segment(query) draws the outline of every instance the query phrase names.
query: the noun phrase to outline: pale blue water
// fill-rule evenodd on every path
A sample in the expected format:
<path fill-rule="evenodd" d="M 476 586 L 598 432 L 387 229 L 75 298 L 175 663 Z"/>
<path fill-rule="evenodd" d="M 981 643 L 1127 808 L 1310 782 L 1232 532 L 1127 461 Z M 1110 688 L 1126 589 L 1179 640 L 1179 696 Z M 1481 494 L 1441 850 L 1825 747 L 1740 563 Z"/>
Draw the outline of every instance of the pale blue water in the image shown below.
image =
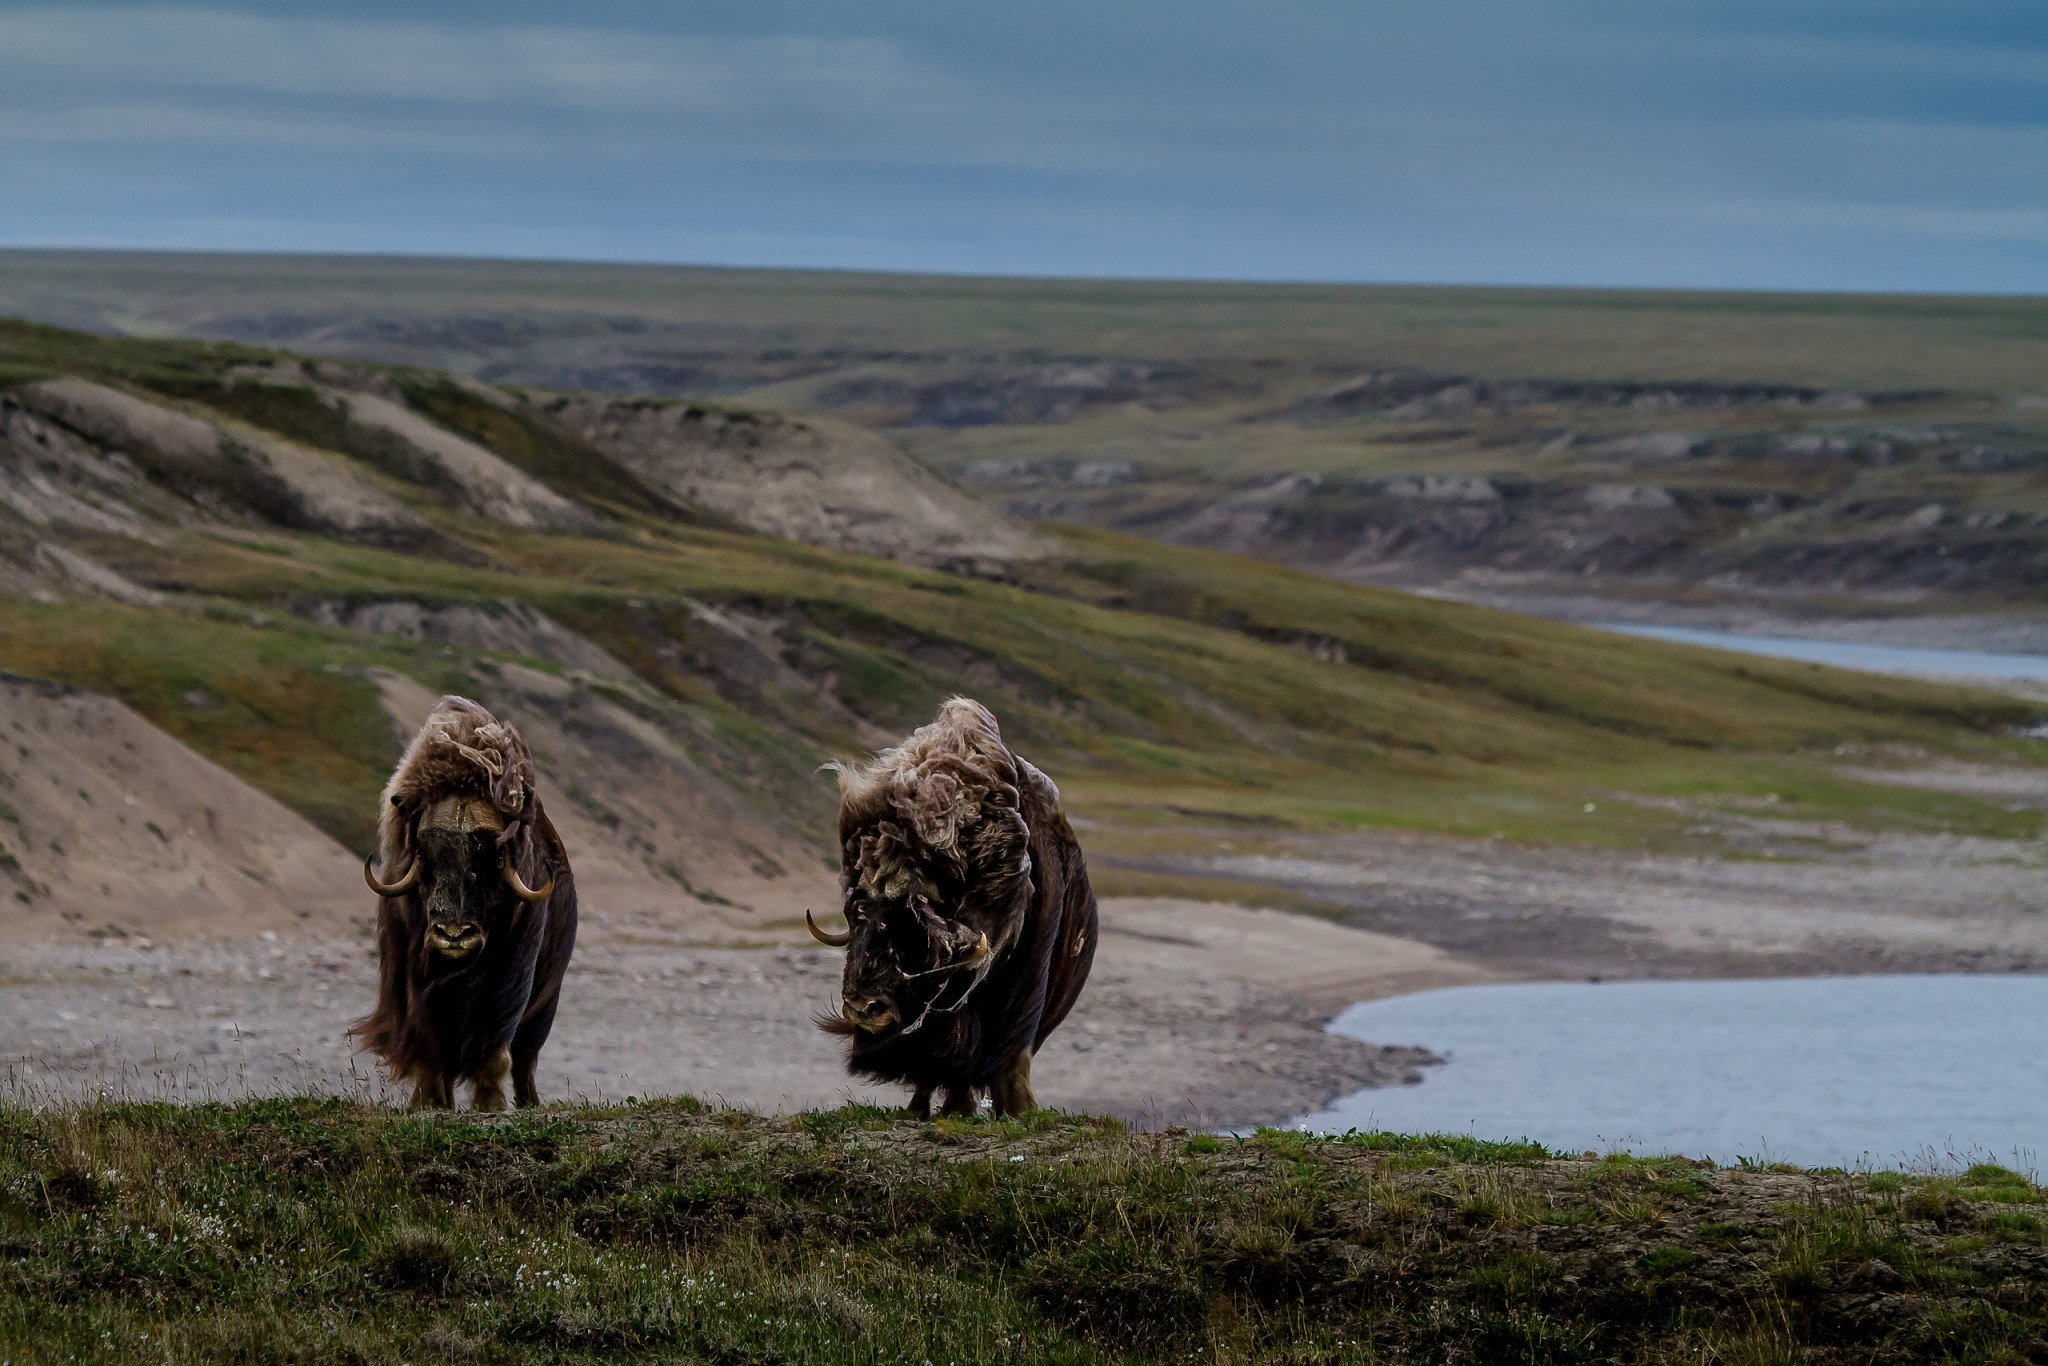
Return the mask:
<path fill-rule="evenodd" d="M 1858 670 L 1928 678 L 2048 681 L 2048 655 L 2011 654 L 1882 646 L 1797 638 L 1761 637 L 1664 626 L 1601 623 L 1601 629 L 1677 643 L 1697 645 Z"/>
<path fill-rule="evenodd" d="M 1383 1044 L 1417 1044 L 1449 1057 L 1417 1086 L 1360 1091 L 1298 1122 L 1310 1130 L 1380 1129 L 1536 1140 L 1554 1148 L 1790 1161 L 1806 1166 L 1899 1167 L 1988 1159 L 2032 1173 L 2048 1149 L 2048 976 L 1856 976 L 1742 981 L 1522 984 L 1448 989 L 1353 1006 L 1331 1024 L 1334 1032 Z"/>

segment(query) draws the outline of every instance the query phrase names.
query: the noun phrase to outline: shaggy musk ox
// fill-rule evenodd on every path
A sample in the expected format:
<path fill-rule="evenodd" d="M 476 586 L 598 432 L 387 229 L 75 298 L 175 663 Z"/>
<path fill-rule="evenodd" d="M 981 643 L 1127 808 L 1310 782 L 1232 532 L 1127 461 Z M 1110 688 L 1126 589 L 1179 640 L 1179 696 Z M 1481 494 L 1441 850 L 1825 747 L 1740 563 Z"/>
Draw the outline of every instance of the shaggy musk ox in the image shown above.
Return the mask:
<path fill-rule="evenodd" d="M 534 1064 L 551 1028 L 578 924 L 575 888 L 565 850 L 535 791 L 531 756 L 518 731 L 469 699 L 446 695 L 436 706 L 404 755 L 385 790 L 380 820 L 381 881 L 365 861 L 365 880 L 382 899 L 379 918 L 380 985 L 376 1009 L 351 1029 L 363 1050 L 378 1054 L 395 1078 L 413 1081 L 413 1106 L 451 1107 L 455 1082 L 470 1082 L 475 1109 L 503 1110 L 507 1074 L 520 1106 L 537 1104 Z"/>
<path fill-rule="evenodd" d="M 1031 1057 L 1069 1012 L 1088 974 L 1095 947 L 1097 912 L 1082 856 L 1051 780 L 1006 748 L 993 715 L 975 701 L 957 697 L 943 705 L 935 720 L 866 765 L 838 765 L 843 904 L 847 930 L 829 935 L 807 916 L 814 937 L 847 950 L 840 1015 L 819 1021 L 824 1030 L 850 1039 L 849 1071 L 912 1086 L 911 1113 L 928 1117 L 933 1089 L 944 1088 L 943 1114 L 967 1114 L 985 1089 L 998 1115 L 1033 1109 Z"/>

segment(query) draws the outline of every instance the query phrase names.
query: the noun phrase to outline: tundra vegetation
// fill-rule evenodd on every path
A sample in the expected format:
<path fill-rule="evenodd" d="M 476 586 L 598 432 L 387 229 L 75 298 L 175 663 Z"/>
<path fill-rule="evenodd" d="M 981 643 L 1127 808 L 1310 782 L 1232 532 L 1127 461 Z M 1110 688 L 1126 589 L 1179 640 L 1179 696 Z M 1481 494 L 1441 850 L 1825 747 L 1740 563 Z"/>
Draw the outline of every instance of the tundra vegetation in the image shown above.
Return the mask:
<path fill-rule="evenodd" d="M 1113 1124 L 1036 1111 L 1019 1119 L 910 1122 L 862 1107 L 770 1120 L 681 1099 L 602 1110 L 553 1107 L 503 1116 L 409 1114 L 334 1099 L 0 1110 L 0 1356 L 19 1361 L 325 1363 L 649 1360 L 721 1362 L 1262 1362 L 2021 1363 L 2048 1352 L 2048 1251 L 2042 1247 L 2044 1192 L 2024 1175 L 1982 1164 L 1939 1175 L 1821 1172 L 1665 1158 L 1551 1154 L 1532 1144 L 1368 1134 L 1326 1139 L 1268 1130 L 1242 1140 L 1181 1132 L 1129 1133 Z"/>

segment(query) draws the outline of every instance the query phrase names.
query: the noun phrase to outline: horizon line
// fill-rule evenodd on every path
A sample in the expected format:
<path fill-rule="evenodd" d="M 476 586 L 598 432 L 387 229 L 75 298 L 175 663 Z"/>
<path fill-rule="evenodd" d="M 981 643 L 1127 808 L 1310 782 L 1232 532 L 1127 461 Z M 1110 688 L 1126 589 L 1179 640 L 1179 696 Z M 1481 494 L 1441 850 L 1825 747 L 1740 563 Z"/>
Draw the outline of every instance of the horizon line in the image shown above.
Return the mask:
<path fill-rule="evenodd" d="M 1887 289 L 1732 285 L 1547 283 L 1484 281 L 1153 275 L 928 270 L 779 263 L 681 261 L 623 257 L 570 257 L 294 248 L 227 248 L 26 243 L 0 243 L 0 254 L 203 257 L 524 266 L 883 277 L 937 280 L 1098 285 L 1168 285 L 1311 290 L 1315 289 L 1483 291 L 1569 294 L 1770 296 L 1853 299 L 1933 299 L 2048 302 L 2048 291 L 1990 292 L 1900 288 Z"/>

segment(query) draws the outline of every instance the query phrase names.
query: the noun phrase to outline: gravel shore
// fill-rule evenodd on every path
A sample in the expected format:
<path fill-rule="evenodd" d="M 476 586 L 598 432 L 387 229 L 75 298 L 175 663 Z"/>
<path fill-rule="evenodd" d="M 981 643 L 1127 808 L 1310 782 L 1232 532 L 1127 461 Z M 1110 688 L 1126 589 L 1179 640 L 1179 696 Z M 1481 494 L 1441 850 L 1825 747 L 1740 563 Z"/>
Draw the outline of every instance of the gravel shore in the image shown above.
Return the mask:
<path fill-rule="evenodd" d="M 1385 833 L 1274 837 L 1257 853 L 1220 854 L 1161 870 L 1260 885 L 1327 909 L 1327 918 L 1201 900 L 1108 899 L 1095 972 L 1074 1014 L 1043 1050 L 1035 1070 L 1041 1101 L 1060 1108 L 1117 1115 L 1143 1125 L 1242 1126 L 1286 1122 L 1356 1088 L 1416 1082 L 1433 1060 L 1425 1040 L 1362 1044 L 1325 1033 L 1327 1018 L 1352 1001 L 1457 984 L 1534 978 L 1742 976 L 1910 971 L 2048 971 L 2048 923 L 2040 896 L 2044 858 L 2038 842 L 1787 825 L 1757 822 L 1752 857 L 1701 859 Z M 0 1049 L 17 1091 L 32 1096 L 112 1093 L 192 1099 L 307 1089 L 394 1098 L 368 1061 L 350 1056 L 343 1032 L 374 994 L 374 960 L 366 931 L 262 931 L 227 937 L 17 936 L 0 953 Z M 683 1093 L 771 1112 L 901 1096 L 852 1082 L 813 1018 L 836 1000 L 839 956 L 810 946 L 720 947 L 593 908 L 588 914 L 557 1027 L 540 1067 L 546 1097 L 595 1100 Z M 2048 805 L 2048 774 L 1950 764 L 1889 773 L 1864 764 L 1857 776 L 1991 795 L 2019 807 Z M 1742 831 L 1740 813 L 1721 813 L 1723 834 Z"/>
<path fill-rule="evenodd" d="M 1322 1023 L 1347 1000 L 1492 976 L 1427 947 L 1280 913 L 1211 903 L 1110 901 L 1096 970 L 1078 1008 L 1041 1054 L 1035 1070 L 1041 1101 L 1062 1108 L 1118 1115 L 1142 1124 L 1184 1123 L 1219 1127 L 1281 1121 L 1354 1088 L 1414 1081 L 1433 1058 L 1421 1048 L 1369 1046 L 1325 1033 Z M 343 1033 L 375 993 L 374 951 L 366 940 L 270 935 L 235 941 L 114 939 L 12 944 L 0 956 L 0 1033 L 14 1090 L 32 1098 L 94 1094 L 197 1100 L 289 1091 L 333 1091 L 399 1101 L 369 1060 L 352 1056 Z M 547 1098 L 605 1100 L 681 1093 L 771 1112 L 835 1105 L 849 1099 L 898 1104 L 899 1093 L 858 1084 L 842 1071 L 839 1046 L 811 1023 L 838 995 L 839 956 L 813 948 L 733 949 L 612 935 L 601 915 L 588 920 L 539 1080 Z"/>

